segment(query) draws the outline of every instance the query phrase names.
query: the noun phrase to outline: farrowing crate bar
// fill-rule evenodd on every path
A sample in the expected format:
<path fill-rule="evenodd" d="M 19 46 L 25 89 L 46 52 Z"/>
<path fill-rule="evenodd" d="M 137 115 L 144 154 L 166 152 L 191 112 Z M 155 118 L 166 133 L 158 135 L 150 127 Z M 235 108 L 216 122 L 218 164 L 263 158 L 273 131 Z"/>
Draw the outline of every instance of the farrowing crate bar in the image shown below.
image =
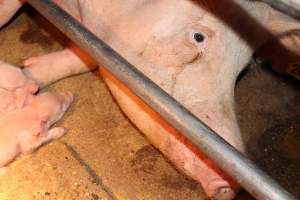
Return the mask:
<path fill-rule="evenodd" d="M 245 189 L 256 198 L 260 200 L 298 200 L 289 193 L 244 155 L 239 152 L 204 123 L 185 108 L 137 69 L 92 33 L 85 28 L 76 20 L 51 0 L 28 0 L 29 3 L 51 22 L 88 53 L 98 62 L 103 64 L 108 70 L 124 83 L 137 95 L 142 99 L 162 116 L 219 166 L 224 171 L 232 177 Z"/>
<path fill-rule="evenodd" d="M 273 8 L 293 18 L 297 20 L 300 20 L 300 10 L 297 9 L 287 3 L 286 3 L 281 0 L 259 0 L 267 4 Z"/>

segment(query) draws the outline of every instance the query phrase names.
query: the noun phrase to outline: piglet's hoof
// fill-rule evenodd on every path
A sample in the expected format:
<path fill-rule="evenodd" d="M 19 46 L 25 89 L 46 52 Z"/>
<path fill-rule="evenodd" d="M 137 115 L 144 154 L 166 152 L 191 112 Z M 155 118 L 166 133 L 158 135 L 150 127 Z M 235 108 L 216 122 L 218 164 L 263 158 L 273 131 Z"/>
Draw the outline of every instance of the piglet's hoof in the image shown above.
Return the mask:
<path fill-rule="evenodd" d="M 3 175 L 8 172 L 8 169 L 5 167 L 1 167 L 0 170 L 0 176 Z"/>
<path fill-rule="evenodd" d="M 50 129 L 48 133 L 48 137 L 53 140 L 54 139 L 58 139 L 64 135 L 67 131 L 68 130 L 63 127 L 56 127 L 51 129 Z"/>

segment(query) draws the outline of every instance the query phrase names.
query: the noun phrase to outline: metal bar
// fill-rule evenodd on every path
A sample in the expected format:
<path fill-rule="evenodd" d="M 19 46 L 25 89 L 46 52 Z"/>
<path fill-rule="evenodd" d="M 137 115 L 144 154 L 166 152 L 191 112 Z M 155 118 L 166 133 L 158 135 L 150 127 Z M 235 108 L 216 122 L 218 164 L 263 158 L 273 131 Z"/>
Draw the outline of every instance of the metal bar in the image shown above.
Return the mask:
<path fill-rule="evenodd" d="M 97 62 L 104 64 L 105 67 L 155 110 L 159 113 L 211 159 L 223 170 L 236 180 L 240 184 L 251 194 L 258 199 L 263 200 L 297 200 L 291 195 L 251 161 L 236 150 L 222 138 L 169 95 L 132 65 L 128 62 L 102 41 L 84 27 L 77 21 L 69 15 L 57 5 L 50 0 L 28 0 L 29 3 L 38 10 L 51 22 L 74 41 L 82 48 L 88 52 Z"/>
<path fill-rule="evenodd" d="M 281 0 L 258 0 L 267 4 L 271 7 L 299 21 L 300 21 L 300 10 L 294 7 L 288 3 Z M 299 2 L 299 7 L 300 5 L 300 0 Z"/>

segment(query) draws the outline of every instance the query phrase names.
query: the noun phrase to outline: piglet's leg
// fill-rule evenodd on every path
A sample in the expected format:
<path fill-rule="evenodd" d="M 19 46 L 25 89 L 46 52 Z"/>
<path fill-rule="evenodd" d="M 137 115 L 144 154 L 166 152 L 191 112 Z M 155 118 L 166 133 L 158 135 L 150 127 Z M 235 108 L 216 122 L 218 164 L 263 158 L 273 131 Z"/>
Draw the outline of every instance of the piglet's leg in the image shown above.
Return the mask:
<path fill-rule="evenodd" d="M 66 129 L 62 127 L 55 127 L 45 132 L 40 134 L 38 139 L 33 143 L 29 145 L 24 146 L 22 150 L 22 153 L 28 154 L 31 153 L 39 147 L 45 143 L 49 142 L 52 140 L 57 139 L 61 137 L 66 133 Z"/>
<path fill-rule="evenodd" d="M 61 137 L 65 134 L 67 130 L 65 128 L 61 127 L 55 127 L 51 129 L 46 133 L 45 138 L 44 136 L 41 140 L 41 144 L 48 142 L 54 139 L 57 139 Z"/>
<path fill-rule="evenodd" d="M 78 47 L 72 44 L 70 47 L 61 51 L 56 52 L 41 56 L 35 57 L 30 58 L 24 61 L 25 68 L 23 69 L 25 74 L 30 78 L 36 81 L 41 87 L 46 86 L 57 81 L 66 77 L 83 73 L 90 71 L 96 68 L 96 63 L 84 52 Z"/>
<path fill-rule="evenodd" d="M 43 135 L 38 141 L 33 148 L 33 150 L 37 148 L 43 144 L 59 138 L 63 136 L 66 132 L 67 130 L 65 128 L 61 127 L 55 127 L 49 130 L 44 134 Z"/>

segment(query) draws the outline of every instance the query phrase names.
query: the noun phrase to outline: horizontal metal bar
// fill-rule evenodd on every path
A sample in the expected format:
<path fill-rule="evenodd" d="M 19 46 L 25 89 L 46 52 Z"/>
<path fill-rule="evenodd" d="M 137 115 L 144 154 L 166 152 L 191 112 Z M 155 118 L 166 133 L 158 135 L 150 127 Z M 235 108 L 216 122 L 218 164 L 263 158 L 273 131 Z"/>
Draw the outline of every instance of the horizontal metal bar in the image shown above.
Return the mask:
<path fill-rule="evenodd" d="M 228 143 L 205 124 L 170 96 L 143 74 L 135 67 L 128 62 L 102 41 L 84 27 L 77 21 L 69 15 L 57 5 L 50 0 L 28 0 L 29 3 L 39 11 L 51 22 L 55 25 L 81 47 L 89 53 L 95 60 L 103 65 L 120 80 L 128 86 L 131 90 L 165 118 L 170 123 L 200 149 L 222 169 L 246 189 L 251 194 L 258 199 L 263 200 L 296 200 L 296 199 L 253 163 L 243 155 L 236 150 Z"/>

